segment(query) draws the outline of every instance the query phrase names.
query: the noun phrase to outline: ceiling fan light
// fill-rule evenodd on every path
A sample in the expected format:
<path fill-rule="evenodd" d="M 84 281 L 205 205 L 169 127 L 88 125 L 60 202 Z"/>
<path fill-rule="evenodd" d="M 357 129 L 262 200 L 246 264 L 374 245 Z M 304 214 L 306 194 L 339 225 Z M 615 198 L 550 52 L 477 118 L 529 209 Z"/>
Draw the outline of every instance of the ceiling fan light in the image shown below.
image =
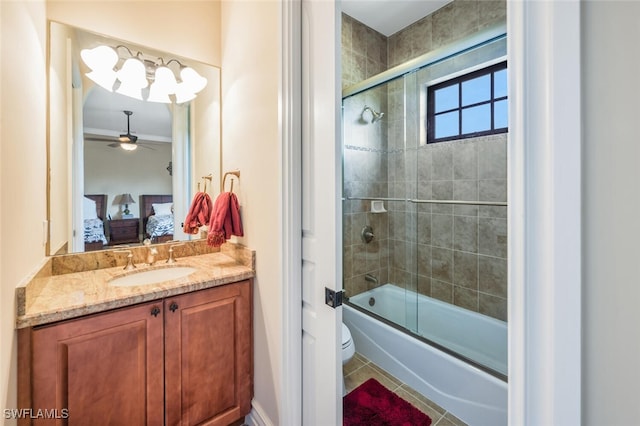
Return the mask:
<path fill-rule="evenodd" d="M 121 142 L 120 145 L 121 148 L 127 151 L 133 151 L 137 149 L 137 145 L 135 143 L 129 142 Z"/>
<path fill-rule="evenodd" d="M 192 67 L 186 67 L 182 68 L 180 74 L 182 82 L 191 92 L 195 94 L 202 90 L 207 84 L 207 79 L 199 75 Z"/>

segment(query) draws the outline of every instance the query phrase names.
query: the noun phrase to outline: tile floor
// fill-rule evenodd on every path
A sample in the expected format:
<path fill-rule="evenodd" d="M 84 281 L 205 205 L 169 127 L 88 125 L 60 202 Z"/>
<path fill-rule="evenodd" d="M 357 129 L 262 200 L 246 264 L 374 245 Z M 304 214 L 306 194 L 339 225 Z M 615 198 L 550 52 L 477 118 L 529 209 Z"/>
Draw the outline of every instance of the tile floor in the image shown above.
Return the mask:
<path fill-rule="evenodd" d="M 374 378 L 383 385 L 404 399 L 429 416 L 432 420 L 432 426 L 467 426 L 465 423 L 435 403 L 426 398 L 382 369 L 357 352 L 352 359 L 343 367 L 346 391 L 349 392 L 370 378 Z"/>

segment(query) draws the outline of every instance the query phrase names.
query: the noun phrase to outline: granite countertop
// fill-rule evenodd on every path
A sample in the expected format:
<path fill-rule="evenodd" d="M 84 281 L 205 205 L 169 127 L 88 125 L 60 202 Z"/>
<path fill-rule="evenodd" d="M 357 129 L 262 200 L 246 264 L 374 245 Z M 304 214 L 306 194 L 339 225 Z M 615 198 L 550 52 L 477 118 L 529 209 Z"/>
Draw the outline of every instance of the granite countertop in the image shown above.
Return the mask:
<path fill-rule="evenodd" d="M 152 266 L 139 263 L 134 271 L 125 271 L 122 266 L 118 266 L 79 272 L 45 276 L 38 274 L 16 289 L 17 303 L 17 313 L 16 328 L 36 326 L 126 306 L 235 282 L 254 277 L 255 253 L 246 249 L 203 254 L 180 258 L 176 263 L 168 265 L 162 259 Z M 110 280 L 121 276 L 152 269 L 179 267 L 192 266 L 196 271 L 184 277 L 151 284 L 123 287 L 117 287 L 109 284 Z"/>

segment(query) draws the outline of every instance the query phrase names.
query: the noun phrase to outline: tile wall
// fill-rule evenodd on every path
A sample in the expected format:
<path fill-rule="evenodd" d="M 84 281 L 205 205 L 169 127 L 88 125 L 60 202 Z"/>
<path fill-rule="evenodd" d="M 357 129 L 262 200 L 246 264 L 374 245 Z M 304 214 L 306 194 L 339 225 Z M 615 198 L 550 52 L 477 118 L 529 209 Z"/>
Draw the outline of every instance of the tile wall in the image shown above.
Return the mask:
<path fill-rule="evenodd" d="M 385 202 L 388 213 L 370 213 L 370 201 L 346 200 L 344 204 L 344 280 L 347 297 L 387 282 L 393 282 L 441 300 L 504 320 L 507 313 L 507 236 L 506 207 L 433 205 L 398 202 Z M 346 99 L 343 106 L 344 128 L 344 197 L 379 197 L 460 200 L 506 201 L 506 134 L 428 145 L 418 145 L 418 127 L 406 123 L 419 123 L 419 92 L 404 90 L 407 79 L 394 81 Z M 343 88 L 400 63 L 506 18 L 505 1 L 456 1 L 387 38 L 343 13 Z M 382 121 L 371 123 L 369 113 L 361 114 L 365 105 L 386 113 Z M 363 225 L 371 225 L 376 236 L 373 242 L 365 245 L 360 236 Z M 378 284 L 365 280 L 365 274 L 376 276 Z"/>

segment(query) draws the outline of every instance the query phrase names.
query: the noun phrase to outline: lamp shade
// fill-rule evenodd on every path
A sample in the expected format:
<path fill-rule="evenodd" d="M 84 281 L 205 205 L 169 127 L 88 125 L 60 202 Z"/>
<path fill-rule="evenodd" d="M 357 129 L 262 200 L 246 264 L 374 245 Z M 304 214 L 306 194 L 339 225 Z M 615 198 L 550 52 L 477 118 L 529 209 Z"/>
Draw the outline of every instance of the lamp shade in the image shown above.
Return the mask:
<path fill-rule="evenodd" d="M 161 66 L 156 69 L 155 74 L 154 82 L 151 86 L 149 96 L 147 100 L 153 102 L 171 103 L 169 95 L 175 93 L 177 83 L 173 71 L 165 66 Z"/>
<path fill-rule="evenodd" d="M 120 205 L 123 205 L 135 203 L 135 202 L 132 197 L 131 194 L 127 193 L 123 194 L 122 195 L 120 201 Z"/>
<path fill-rule="evenodd" d="M 109 91 L 115 91 L 120 94 L 140 100 L 165 103 L 172 103 L 171 95 L 175 95 L 175 102 L 180 103 L 187 102 L 195 98 L 198 93 L 206 87 L 208 81 L 193 68 L 182 64 L 178 59 L 171 59 L 167 62 L 162 58 L 153 61 L 139 51 L 134 55 L 129 47 L 120 44 L 114 48 L 102 45 L 91 49 L 82 49 L 81 54 L 84 63 L 92 70 L 85 75 L 99 85 Z M 173 61 L 179 65 L 179 78 L 176 71 L 168 67 Z M 127 51 L 128 59 L 119 56 L 120 48 Z"/>
<path fill-rule="evenodd" d="M 197 93 L 206 87 L 207 83 L 207 79 L 199 75 L 193 68 L 189 67 L 181 68 L 180 77 L 181 75 L 182 84 L 192 92 Z"/>
<path fill-rule="evenodd" d="M 118 60 L 118 55 L 114 49 L 108 46 L 102 45 L 92 49 L 83 49 L 81 52 L 81 57 L 86 65 L 93 71 L 113 70 Z"/>
<path fill-rule="evenodd" d="M 116 52 L 113 48 L 106 46 L 99 46 L 92 49 L 83 49 L 81 52 L 81 56 L 84 62 L 91 70 L 91 72 L 87 73 L 87 77 L 106 90 L 113 91 L 113 86 L 116 80 L 116 73 L 113 69 L 118 61 L 118 56 Z"/>
<path fill-rule="evenodd" d="M 196 97 L 196 94 L 185 87 L 181 83 L 177 85 L 177 86 L 175 94 L 176 98 L 176 102 L 180 104 L 186 102 L 190 101 Z"/>
<path fill-rule="evenodd" d="M 137 149 L 137 147 L 136 143 L 132 142 L 129 142 L 123 141 L 121 142 L 120 143 L 120 147 L 125 150 L 128 151 L 133 151 Z"/>
<path fill-rule="evenodd" d="M 146 70 L 142 61 L 133 57 L 126 60 L 120 70 L 116 74 L 121 83 L 119 87 L 116 91 L 121 94 L 137 99 L 142 100 L 142 91 L 148 84 L 146 77 Z"/>

